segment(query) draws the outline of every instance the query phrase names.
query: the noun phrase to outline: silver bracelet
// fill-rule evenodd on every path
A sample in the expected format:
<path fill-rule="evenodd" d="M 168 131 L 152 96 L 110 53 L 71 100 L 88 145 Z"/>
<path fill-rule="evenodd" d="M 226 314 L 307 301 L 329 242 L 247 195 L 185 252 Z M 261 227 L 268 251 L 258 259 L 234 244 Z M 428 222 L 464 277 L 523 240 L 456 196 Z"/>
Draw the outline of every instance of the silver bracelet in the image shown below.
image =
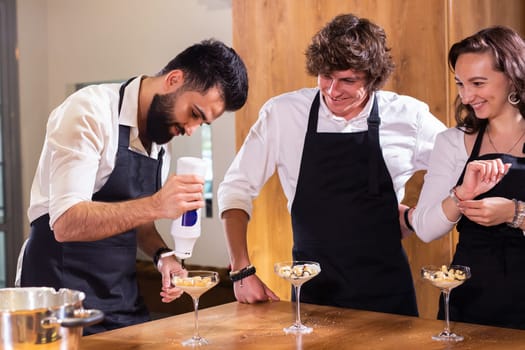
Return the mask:
<path fill-rule="evenodd" d="M 514 199 L 512 199 L 513 202 L 515 206 L 515 211 L 514 216 L 512 222 L 507 223 L 507 225 L 513 228 L 520 228 L 523 223 L 525 219 L 525 203 L 521 201 Z"/>

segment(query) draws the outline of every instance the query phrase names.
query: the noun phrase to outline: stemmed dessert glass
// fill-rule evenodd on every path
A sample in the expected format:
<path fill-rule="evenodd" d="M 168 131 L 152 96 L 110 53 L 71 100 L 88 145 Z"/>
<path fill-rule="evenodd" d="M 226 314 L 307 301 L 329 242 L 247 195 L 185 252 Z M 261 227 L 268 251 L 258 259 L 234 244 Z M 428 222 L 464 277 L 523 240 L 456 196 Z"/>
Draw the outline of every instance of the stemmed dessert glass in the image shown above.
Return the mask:
<path fill-rule="evenodd" d="M 199 297 L 213 287 L 219 283 L 219 276 L 217 272 L 213 271 L 197 270 L 189 270 L 186 277 L 175 275 L 172 276 L 172 284 L 181 289 L 186 293 L 191 296 L 194 306 L 194 333 L 191 338 L 182 342 L 182 346 L 199 346 L 209 344 L 207 340 L 199 335 L 198 314 Z"/>
<path fill-rule="evenodd" d="M 274 270 L 277 275 L 291 283 L 295 289 L 296 303 L 296 320 L 294 324 L 289 327 L 283 328 L 285 333 L 302 334 L 311 333 L 313 329 L 302 324 L 300 314 L 300 291 L 302 284 L 303 284 L 320 273 L 321 269 L 319 263 L 310 261 L 286 261 L 274 264 Z"/>
<path fill-rule="evenodd" d="M 471 277 L 471 272 L 469 267 L 460 265 L 452 265 L 448 267 L 445 264 L 440 267 L 432 265 L 422 267 L 421 272 L 421 276 L 430 282 L 436 287 L 440 289 L 444 300 L 445 316 L 444 329 L 439 334 L 432 336 L 432 339 L 440 341 L 461 341 L 465 338 L 451 331 L 449 317 L 449 298 L 452 289 L 462 284 Z"/>

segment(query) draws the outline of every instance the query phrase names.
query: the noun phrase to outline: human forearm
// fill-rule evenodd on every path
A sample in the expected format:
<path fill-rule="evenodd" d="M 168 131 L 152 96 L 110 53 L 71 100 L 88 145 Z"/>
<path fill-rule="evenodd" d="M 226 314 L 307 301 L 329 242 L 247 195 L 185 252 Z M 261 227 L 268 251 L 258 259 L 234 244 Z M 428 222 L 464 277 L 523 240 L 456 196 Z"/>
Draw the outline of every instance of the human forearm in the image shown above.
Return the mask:
<path fill-rule="evenodd" d="M 231 269 L 234 271 L 247 267 L 250 263 L 247 246 L 247 228 L 249 217 L 247 213 L 240 209 L 230 209 L 223 212 L 222 217 L 223 225 L 226 235 L 231 263 Z M 255 273 L 238 281 L 234 282 L 234 292 L 237 300 L 242 303 L 248 303 L 265 302 L 271 300 L 278 301 L 279 297 L 262 282 Z"/>
<path fill-rule="evenodd" d="M 414 209 L 403 204 L 399 204 L 398 206 L 399 210 L 399 218 L 401 234 L 401 240 L 410 236 L 414 233 L 413 228 L 411 224 L 412 217 L 412 213 Z"/>
<path fill-rule="evenodd" d="M 109 237 L 126 231 L 161 218 L 175 219 L 187 211 L 204 207 L 203 193 L 203 179 L 193 175 L 180 175 L 170 177 L 161 190 L 149 196 L 122 202 L 81 202 L 71 207 L 60 216 L 53 224 L 56 240 L 61 241 L 92 241 Z"/>
<path fill-rule="evenodd" d="M 232 270 L 238 270 L 245 267 L 250 264 L 247 245 L 247 228 L 249 217 L 245 211 L 238 209 L 230 209 L 223 212 L 222 217 L 223 226 L 226 236 L 227 244 L 229 252 Z"/>
<path fill-rule="evenodd" d="M 449 197 L 448 195 L 442 202 L 441 205 L 444 214 L 449 221 L 453 222 L 457 222 L 461 216 L 461 212 L 457 204 L 462 200 L 456 193 L 455 188 L 450 191 Z"/>
<path fill-rule="evenodd" d="M 449 198 L 449 192 L 456 184 L 458 179 L 461 175 L 464 165 L 468 158 L 468 155 L 465 148 L 464 133 L 458 129 L 452 128 L 438 135 L 429 162 L 429 166 L 426 174 L 424 178 L 424 183 L 415 209 L 412 214 L 412 224 L 418 237 L 425 242 L 429 242 L 449 233 L 454 226 L 459 216 L 453 217 L 453 211 L 458 209 L 452 207 L 448 208 L 452 203 Z M 450 213 L 446 214 L 445 212 L 450 210 Z M 447 208 L 443 208 L 444 204 Z"/>
<path fill-rule="evenodd" d="M 456 223 L 447 219 L 439 205 L 431 208 L 425 208 L 417 206 L 413 212 L 412 221 L 416 234 L 422 241 L 427 243 L 448 234 L 453 228 Z"/>
<path fill-rule="evenodd" d="M 424 184 L 415 210 L 411 211 L 410 221 L 417 235 L 422 241 L 427 242 L 437 239 L 450 232 L 459 219 L 461 214 L 457 205 L 449 195 L 446 189 L 448 187 L 444 179 L 441 179 L 440 186 L 436 186 L 436 181 L 430 176 L 426 176 Z"/>
<path fill-rule="evenodd" d="M 410 221 L 418 237 L 426 243 L 439 238 L 451 231 L 461 216 L 461 213 L 455 201 L 450 197 L 446 191 L 446 186 L 429 186 L 430 182 L 424 184 L 417 206 L 410 212 Z"/>
<path fill-rule="evenodd" d="M 185 272 L 175 256 L 171 255 L 160 258 L 157 263 L 156 266 L 161 275 L 162 288 L 161 289 L 160 294 L 162 302 L 168 303 L 181 296 L 182 290 L 173 286 L 171 282 L 172 276 L 173 275 L 185 276 Z M 166 247 L 166 245 L 156 228 L 154 222 L 151 222 L 137 227 L 137 242 L 142 251 L 152 257 L 157 251 L 160 248 Z"/>
<path fill-rule="evenodd" d="M 55 237 L 59 242 L 74 241 L 93 241 L 103 239 L 124 232 L 162 217 L 162 211 L 158 204 L 153 197 L 146 197 L 139 199 L 115 203 L 97 202 L 82 202 L 77 204 L 70 208 L 56 220 L 53 226 Z"/>
<path fill-rule="evenodd" d="M 159 248 L 168 247 L 156 229 L 154 222 L 151 222 L 137 227 L 137 242 L 138 246 L 144 253 L 153 258 L 153 256 Z"/>

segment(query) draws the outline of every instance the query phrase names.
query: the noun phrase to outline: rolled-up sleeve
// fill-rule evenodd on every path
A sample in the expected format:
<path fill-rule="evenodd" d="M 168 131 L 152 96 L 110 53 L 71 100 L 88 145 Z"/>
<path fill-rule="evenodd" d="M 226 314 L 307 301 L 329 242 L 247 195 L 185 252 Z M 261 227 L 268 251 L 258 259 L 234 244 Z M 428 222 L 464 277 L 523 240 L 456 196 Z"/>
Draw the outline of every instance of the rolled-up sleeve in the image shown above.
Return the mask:
<path fill-rule="evenodd" d="M 90 201 L 95 190 L 95 184 L 100 166 L 101 156 L 103 149 L 108 146 L 109 134 L 111 130 L 111 117 L 106 110 L 97 110 L 97 106 L 83 99 L 72 99 L 71 103 L 66 103 L 53 113 L 48 124 L 47 142 L 48 152 L 45 152 L 49 158 L 45 163 L 48 168 L 49 179 L 47 179 L 48 189 L 50 223 L 51 227 L 58 217 L 75 204 L 84 201 Z M 106 124 L 102 120 L 107 120 Z"/>
<path fill-rule="evenodd" d="M 252 202 L 259 194 L 262 188 L 269 178 L 275 173 L 278 156 L 279 142 L 276 121 L 271 118 L 272 101 L 266 103 L 261 110 L 257 121 L 250 130 L 241 148 L 235 157 L 218 189 L 218 203 L 220 216 L 225 211 L 231 209 L 242 209 L 251 217 L 253 207 Z"/>

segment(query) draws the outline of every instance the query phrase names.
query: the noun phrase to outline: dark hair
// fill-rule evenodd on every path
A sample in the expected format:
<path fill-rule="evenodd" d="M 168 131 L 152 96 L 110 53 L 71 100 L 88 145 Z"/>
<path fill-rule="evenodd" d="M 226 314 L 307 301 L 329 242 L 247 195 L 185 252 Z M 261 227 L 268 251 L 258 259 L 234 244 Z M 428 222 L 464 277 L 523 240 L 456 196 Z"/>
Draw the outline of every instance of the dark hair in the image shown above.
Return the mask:
<path fill-rule="evenodd" d="M 448 60 L 450 69 L 454 72 L 456 63 L 460 55 L 468 53 L 474 53 L 479 54 L 486 53 L 490 53 L 494 59 L 494 69 L 502 73 L 510 79 L 520 101 L 516 106 L 522 115 L 525 115 L 525 43 L 521 37 L 513 30 L 507 27 L 501 26 L 493 26 L 484 29 L 454 44 L 449 51 Z M 473 133 L 478 131 L 482 125 L 487 123 L 487 119 L 478 119 L 474 111 L 471 106 L 462 104 L 458 94 L 455 101 L 455 118 L 457 123 L 456 127 L 464 129 L 468 134 Z"/>
<path fill-rule="evenodd" d="M 368 92 L 376 91 L 384 85 L 394 68 L 394 64 L 390 52 L 390 48 L 386 47 L 386 35 L 383 29 L 367 19 L 359 18 L 352 14 L 343 14 L 337 16 L 314 36 L 306 52 L 306 66 L 308 73 L 314 76 L 321 74 L 328 74 L 334 71 L 352 70 L 366 73 Z"/>
<path fill-rule="evenodd" d="M 225 110 L 230 111 L 234 111 L 240 109 L 245 103 L 247 99 L 248 89 L 248 78 L 246 68 L 243 61 L 234 49 L 217 40 L 209 39 L 193 45 L 189 47 L 180 53 L 167 64 L 157 75 L 162 75 L 176 69 L 181 69 L 184 73 L 184 89 L 197 91 L 203 93 L 214 87 L 218 87 L 225 104 Z"/>

